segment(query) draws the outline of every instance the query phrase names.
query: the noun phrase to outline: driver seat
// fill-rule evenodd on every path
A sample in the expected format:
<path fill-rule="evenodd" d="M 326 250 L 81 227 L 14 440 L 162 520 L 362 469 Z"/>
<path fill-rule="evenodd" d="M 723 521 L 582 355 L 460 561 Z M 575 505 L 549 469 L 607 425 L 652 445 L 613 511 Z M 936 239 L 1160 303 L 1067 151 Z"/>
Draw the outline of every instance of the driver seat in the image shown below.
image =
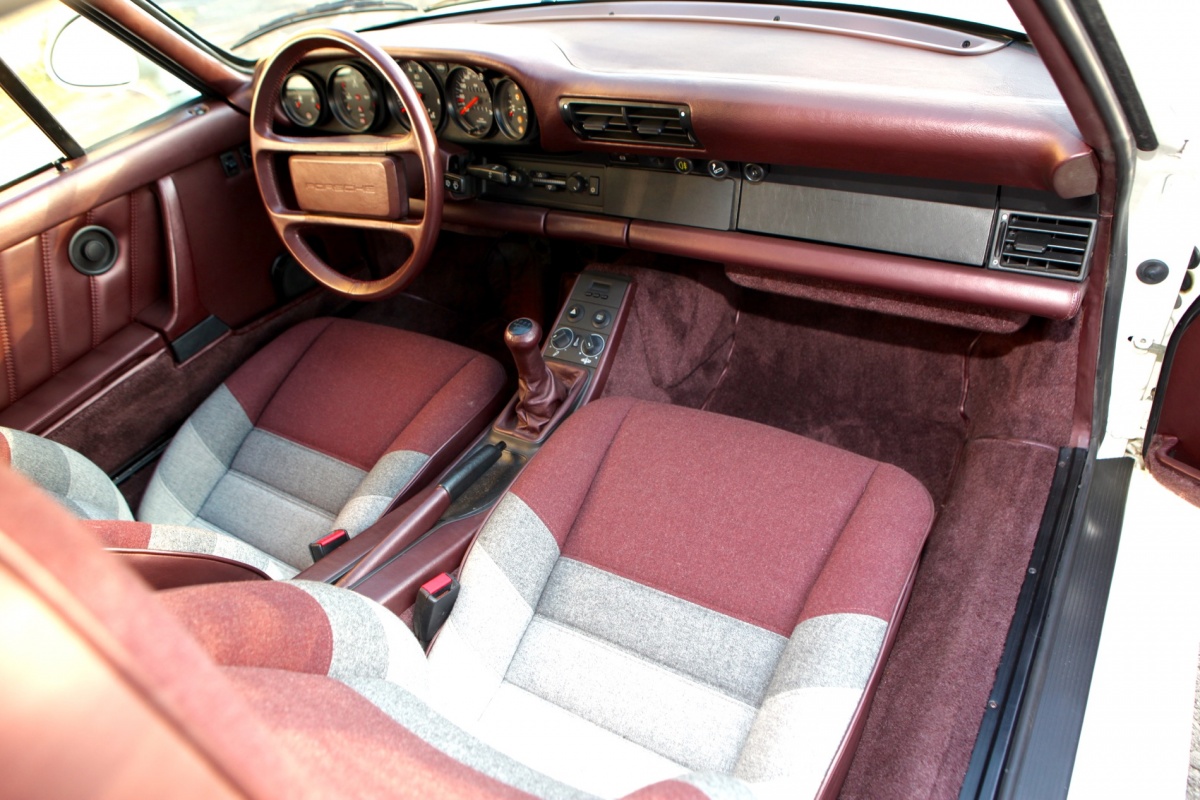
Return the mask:
<path fill-rule="evenodd" d="M 104 546 L 212 555 L 246 564 L 272 578 L 290 578 L 313 563 L 307 544 L 341 528 L 353 537 L 375 522 L 396 497 L 415 489 L 438 472 L 481 431 L 493 415 L 507 378 L 496 360 L 451 343 L 407 331 L 345 319 L 320 318 L 292 327 L 241 366 L 194 411 L 165 450 L 141 503 L 137 517 L 144 525 L 98 526 Z M 0 458 L 53 494 L 77 516 L 87 519 L 133 519 L 123 497 L 103 472 L 79 453 L 31 434 L 0 428 Z"/>

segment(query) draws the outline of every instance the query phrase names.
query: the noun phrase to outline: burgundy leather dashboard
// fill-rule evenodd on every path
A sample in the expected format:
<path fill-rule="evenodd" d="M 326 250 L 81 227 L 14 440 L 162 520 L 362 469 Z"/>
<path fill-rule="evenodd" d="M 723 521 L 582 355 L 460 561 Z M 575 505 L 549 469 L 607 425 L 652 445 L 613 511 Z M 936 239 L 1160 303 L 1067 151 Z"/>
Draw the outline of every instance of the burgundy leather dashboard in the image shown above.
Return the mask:
<path fill-rule="evenodd" d="M 558 105 L 563 96 L 689 105 L 700 146 L 690 152 L 695 157 L 773 163 L 1035 188 L 1074 198 L 1096 191 L 1097 171 L 1091 148 L 1083 141 L 1049 74 L 1032 48 L 1020 43 L 955 53 L 786 25 L 799 8 L 693 3 L 694 17 L 667 16 L 656 3 L 587 4 L 573 20 L 557 9 L 553 20 L 528 10 L 468 16 L 375 32 L 372 38 L 398 57 L 471 63 L 512 75 L 528 94 L 540 126 L 540 144 L 545 151 L 612 151 L 612 144 L 581 142 L 563 119 Z M 675 149 L 630 144 L 629 150 L 673 156 Z"/>

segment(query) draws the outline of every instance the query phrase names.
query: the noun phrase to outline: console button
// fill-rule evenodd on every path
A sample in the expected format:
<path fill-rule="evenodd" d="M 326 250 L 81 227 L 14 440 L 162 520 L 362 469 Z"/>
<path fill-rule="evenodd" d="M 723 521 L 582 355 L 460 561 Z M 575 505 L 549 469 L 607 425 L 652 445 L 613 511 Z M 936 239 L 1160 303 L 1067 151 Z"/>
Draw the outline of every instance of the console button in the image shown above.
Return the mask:
<path fill-rule="evenodd" d="M 591 319 L 593 326 L 600 328 L 604 328 L 608 326 L 611 321 L 611 315 L 609 311 L 602 309 L 600 309 L 593 314 Z"/>
<path fill-rule="evenodd" d="M 582 305 L 574 302 L 568 309 L 566 313 L 566 317 L 568 320 L 573 322 L 578 320 L 584 314 L 584 309 Z"/>

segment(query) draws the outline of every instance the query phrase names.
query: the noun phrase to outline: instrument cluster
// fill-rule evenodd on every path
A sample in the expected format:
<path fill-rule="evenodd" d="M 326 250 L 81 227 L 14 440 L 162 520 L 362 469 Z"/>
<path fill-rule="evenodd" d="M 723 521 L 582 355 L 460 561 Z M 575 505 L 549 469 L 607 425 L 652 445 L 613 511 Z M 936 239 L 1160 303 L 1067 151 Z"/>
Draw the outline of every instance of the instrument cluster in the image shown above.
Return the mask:
<path fill-rule="evenodd" d="M 524 91 L 513 79 L 505 75 L 460 64 L 409 60 L 398 62 L 421 98 L 423 109 L 439 136 L 460 142 L 527 143 L 536 131 L 536 120 Z M 307 64 L 291 72 L 284 81 L 280 98 L 282 109 L 289 122 L 297 128 L 315 132 L 344 133 L 385 132 L 410 128 L 409 110 L 370 68 L 355 61 Z"/>

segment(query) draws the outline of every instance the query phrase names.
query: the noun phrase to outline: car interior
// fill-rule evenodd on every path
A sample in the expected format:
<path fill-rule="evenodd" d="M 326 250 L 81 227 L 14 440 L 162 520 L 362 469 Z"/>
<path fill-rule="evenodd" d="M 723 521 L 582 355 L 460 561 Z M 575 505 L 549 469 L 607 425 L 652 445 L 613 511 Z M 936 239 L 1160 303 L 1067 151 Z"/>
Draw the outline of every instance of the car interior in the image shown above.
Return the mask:
<path fill-rule="evenodd" d="M 25 752 L 12 786 L 46 795 L 336 796 L 955 797 L 962 790 L 1038 535 L 1064 479 L 1065 451 L 1090 444 L 1117 188 L 1112 144 L 1082 79 L 1036 3 L 1013 0 L 1028 37 L 853 9 L 643 0 L 472 10 L 356 33 L 326 28 L 293 36 L 250 72 L 217 56 L 147 3 L 102 0 L 83 10 L 90 20 L 137 40 L 203 92 L 200 98 L 74 160 L 0 190 L 0 463 L 0 588 L 10 640 L 32 643 L 4 656 L 1 674 L 29 691 L 7 711 L 2 741 Z M 1192 418 L 1173 407 L 1165 436 Z"/>

